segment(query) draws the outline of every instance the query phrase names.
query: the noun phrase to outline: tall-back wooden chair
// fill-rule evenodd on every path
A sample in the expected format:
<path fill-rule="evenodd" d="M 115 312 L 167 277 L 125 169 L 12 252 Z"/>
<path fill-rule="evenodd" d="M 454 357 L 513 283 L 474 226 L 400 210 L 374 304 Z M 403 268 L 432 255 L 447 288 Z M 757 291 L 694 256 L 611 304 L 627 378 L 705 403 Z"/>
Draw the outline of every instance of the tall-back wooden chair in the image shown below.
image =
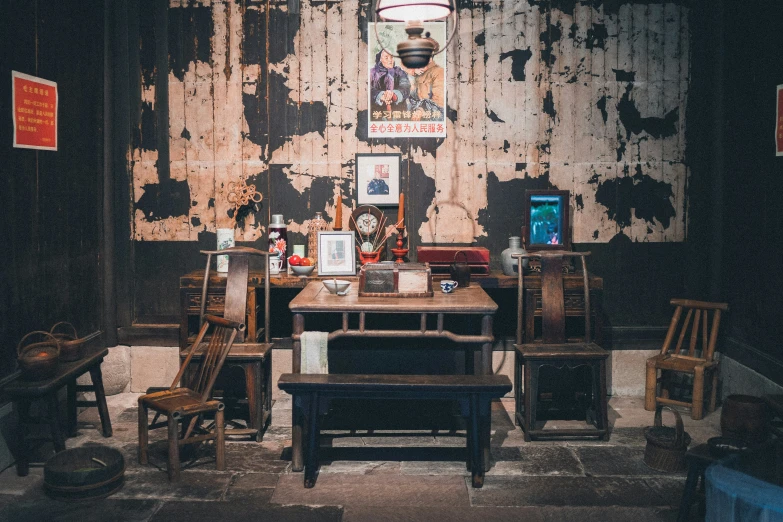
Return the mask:
<path fill-rule="evenodd" d="M 224 407 L 222 402 L 210 399 L 214 383 L 239 332 L 245 329 L 244 324 L 207 314 L 196 340 L 189 349 L 178 373 L 169 389 L 144 395 L 138 398 L 139 448 L 139 463 L 148 464 L 148 430 L 168 426 L 168 476 L 171 481 L 179 480 L 180 471 L 179 446 L 215 439 L 217 470 L 225 470 Z M 184 385 L 180 384 L 197 350 L 203 346 L 197 371 L 192 372 Z M 213 430 L 201 428 L 204 414 L 214 414 L 215 420 Z M 152 422 L 148 422 L 150 409 L 157 412 Z M 207 343 L 202 343 L 210 327 L 212 331 Z M 167 416 L 167 422 L 156 422 L 161 415 Z M 179 421 L 183 423 L 180 437 Z"/>
<path fill-rule="evenodd" d="M 513 256 L 518 259 L 518 299 L 517 336 L 515 348 L 515 388 L 517 421 L 525 431 L 525 440 L 529 441 L 538 438 L 597 436 L 602 439 L 608 439 L 608 419 L 605 362 L 609 354 L 592 341 L 590 296 L 585 258 L 590 252 L 542 251 Z M 537 429 L 536 422 L 539 397 L 539 372 L 544 365 L 560 369 L 587 366 L 591 371 L 592 401 L 585 417 L 595 428 L 556 429 Z M 581 261 L 583 285 L 583 302 L 585 326 L 583 336 L 579 340 L 567 339 L 566 332 L 565 294 L 563 280 L 564 259 L 577 258 Z M 525 303 L 523 259 L 540 258 L 541 268 L 541 339 L 535 339 L 531 332 L 524 332 L 525 312 L 533 314 L 537 307 L 535 303 Z M 572 300 L 579 297 L 569 296 Z"/>
<path fill-rule="evenodd" d="M 201 298 L 201 316 L 202 320 L 207 312 L 222 316 L 228 320 L 247 324 L 247 337 L 245 331 L 239 332 L 237 339 L 227 357 L 226 365 L 242 367 L 245 379 L 245 389 L 248 405 L 247 428 L 230 429 L 232 436 L 244 435 L 260 441 L 271 414 L 271 352 L 273 345 L 270 341 L 270 293 L 268 252 L 248 247 L 233 247 L 228 249 L 216 251 L 200 251 L 207 256 Z M 249 288 L 248 282 L 250 257 L 260 257 L 264 266 L 263 292 L 264 296 L 263 315 L 263 327 L 258 326 L 256 295 L 256 288 Z M 229 256 L 228 271 L 225 276 L 212 270 L 212 260 L 215 255 L 225 255 Z M 217 294 L 209 282 L 216 285 L 225 277 L 225 294 Z M 201 360 L 203 347 L 195 351 L 191 360 L 195 363 Z M 183 361 L 187 355 L 184 350 L 180 355 Z"/>
<path fill-rule="evenodd" d="M 708 405 L 708 412 L 715 411 L 718 376 L 718 361 L 714 360 L 714 356 L 722 312 L 727 312 L 728 303 L 710 302 L 682 299 L 673 299 L 669 302 L 676 307 L 660 354 L 648 359 L 646 366 L 646 378 L 645 409 L 653 412 L 658 404 L 683 406 L 691 408 L 691 416 L 695 421 L 704 417 L 704 401 L 705 383 L 711 382 L 710 399 Z M 670 397 L 670 393 L 674 375 L 678 373 L 693 376 L 691 401 L 677 400 Z M 684 343 L 687 336 L 688 342 Z"/>

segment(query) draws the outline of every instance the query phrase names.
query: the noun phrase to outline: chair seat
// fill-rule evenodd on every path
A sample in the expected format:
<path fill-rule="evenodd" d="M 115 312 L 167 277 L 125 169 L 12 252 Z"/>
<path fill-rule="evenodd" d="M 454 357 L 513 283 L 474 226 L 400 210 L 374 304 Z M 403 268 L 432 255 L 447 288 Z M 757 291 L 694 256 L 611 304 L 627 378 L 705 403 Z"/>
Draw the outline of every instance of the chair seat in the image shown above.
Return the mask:
<path fill-rule="evenodd" d="M 235 342 L 228 353 L 226 358 L 228 362 L 257 361 L 263 361 L 273 346 L 273 343 L 237 343 Z M 200 361 L 208 343 L 201 343 L 193 354 L 192 361 Z M 185 357 L 189 351 L 185 350 L 179 353 L 181 357 Z"/>
<path fill-rule="evenodd" d="M 178 388 L 173 390 L 166 390 L 145 395 L 139 398 L 139 401 L 144 403 L 149 408 L 167 415 L 177 412 L 189 415 L 218 410 L 221 403 L 218 401 L 202 401 L 201 395 L 187 388 Z"/>
<path fill-rule="evenodd" d="M 525 343 L 523 344 L 515 344 L 516 351 L 524 358 L 549 358 L 594 359 L 606 359 L 610 353 L 594 343 L 573 343 L 553 344 L 531 343 Z"/>
<path fill-rule="evenodd" d="M 695 373 L 695 368 L 700 367 L 709 368 L 717 365 L 717 361 L 707 361 L 703 359 L 666 354 L 659 354 L 659 355 L 649 358 L 647 364 L 661 370 L 669 370 L 691 374 Z"/>

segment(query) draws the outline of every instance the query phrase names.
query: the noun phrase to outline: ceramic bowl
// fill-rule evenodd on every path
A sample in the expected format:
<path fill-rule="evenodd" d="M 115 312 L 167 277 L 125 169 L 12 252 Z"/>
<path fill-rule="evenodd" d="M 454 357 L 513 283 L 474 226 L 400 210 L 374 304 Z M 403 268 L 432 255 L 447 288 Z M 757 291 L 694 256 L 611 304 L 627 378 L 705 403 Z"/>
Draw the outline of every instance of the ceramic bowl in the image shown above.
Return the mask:
<path fill-rule="evenodd" d="M 302 276 L 308 276 L 312 274 L 314 270 L 315 266 L 314 265 L 302 266 L 295 266 L 291 266 L 292 271 L 295 275 Z"/>
<path fill-rule="evenodd" d="M 346 294 L 351 283 L 350 281 L 338 279 L 330 279 L 322 281 L 324 285 L 331 294 L 344 295 Z"/>

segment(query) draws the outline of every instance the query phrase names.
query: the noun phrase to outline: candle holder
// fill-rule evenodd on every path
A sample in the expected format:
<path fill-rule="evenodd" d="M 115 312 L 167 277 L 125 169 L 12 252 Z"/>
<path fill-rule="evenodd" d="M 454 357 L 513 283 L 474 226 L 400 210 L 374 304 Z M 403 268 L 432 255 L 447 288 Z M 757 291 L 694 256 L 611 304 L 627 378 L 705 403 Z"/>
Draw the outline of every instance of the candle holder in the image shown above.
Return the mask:
<path fill-rule="evenodd" d="M 392 249 L 391 250 L 395 257 L 395 263 L 404 263 L 404 258 L 410 250 L 407 248 L 403 248 L 404 241 L 403 239 L 405 227 L 402 223 L 397 227 L 398 234 L 396 243 L 397 247 Z"/>

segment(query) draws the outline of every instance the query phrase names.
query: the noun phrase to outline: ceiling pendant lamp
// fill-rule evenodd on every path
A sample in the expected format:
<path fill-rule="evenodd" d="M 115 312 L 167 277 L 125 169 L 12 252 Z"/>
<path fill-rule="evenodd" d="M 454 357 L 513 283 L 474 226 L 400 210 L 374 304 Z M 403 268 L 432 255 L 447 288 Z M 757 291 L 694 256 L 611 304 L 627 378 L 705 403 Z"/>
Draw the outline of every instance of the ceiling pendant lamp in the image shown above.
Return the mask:
<path fill-rule="evenodd" d="M 376 17 L 374 25 L 376 40 L 384 47 L 378 35 L 377 25 L 379 19 L 383 21 L 406 22 L 405 31 L 409 37 L 397 44 L 397 54 L 392 56 L 400 59 L 404 67 L 413 69 L 425 67 L 433 56 L 443 51 L 449 44 L 453 38 L 458 24 L 458 14 L 454 4 L 454 0 L 377 0 L 375 13 Z M 452 14 L 454 14 L 452 30 L 447 41 L 439 51 L 429 38 L 429 32 L 422 37 L 424 22 L 438 21 L 447 19 Z"/>

